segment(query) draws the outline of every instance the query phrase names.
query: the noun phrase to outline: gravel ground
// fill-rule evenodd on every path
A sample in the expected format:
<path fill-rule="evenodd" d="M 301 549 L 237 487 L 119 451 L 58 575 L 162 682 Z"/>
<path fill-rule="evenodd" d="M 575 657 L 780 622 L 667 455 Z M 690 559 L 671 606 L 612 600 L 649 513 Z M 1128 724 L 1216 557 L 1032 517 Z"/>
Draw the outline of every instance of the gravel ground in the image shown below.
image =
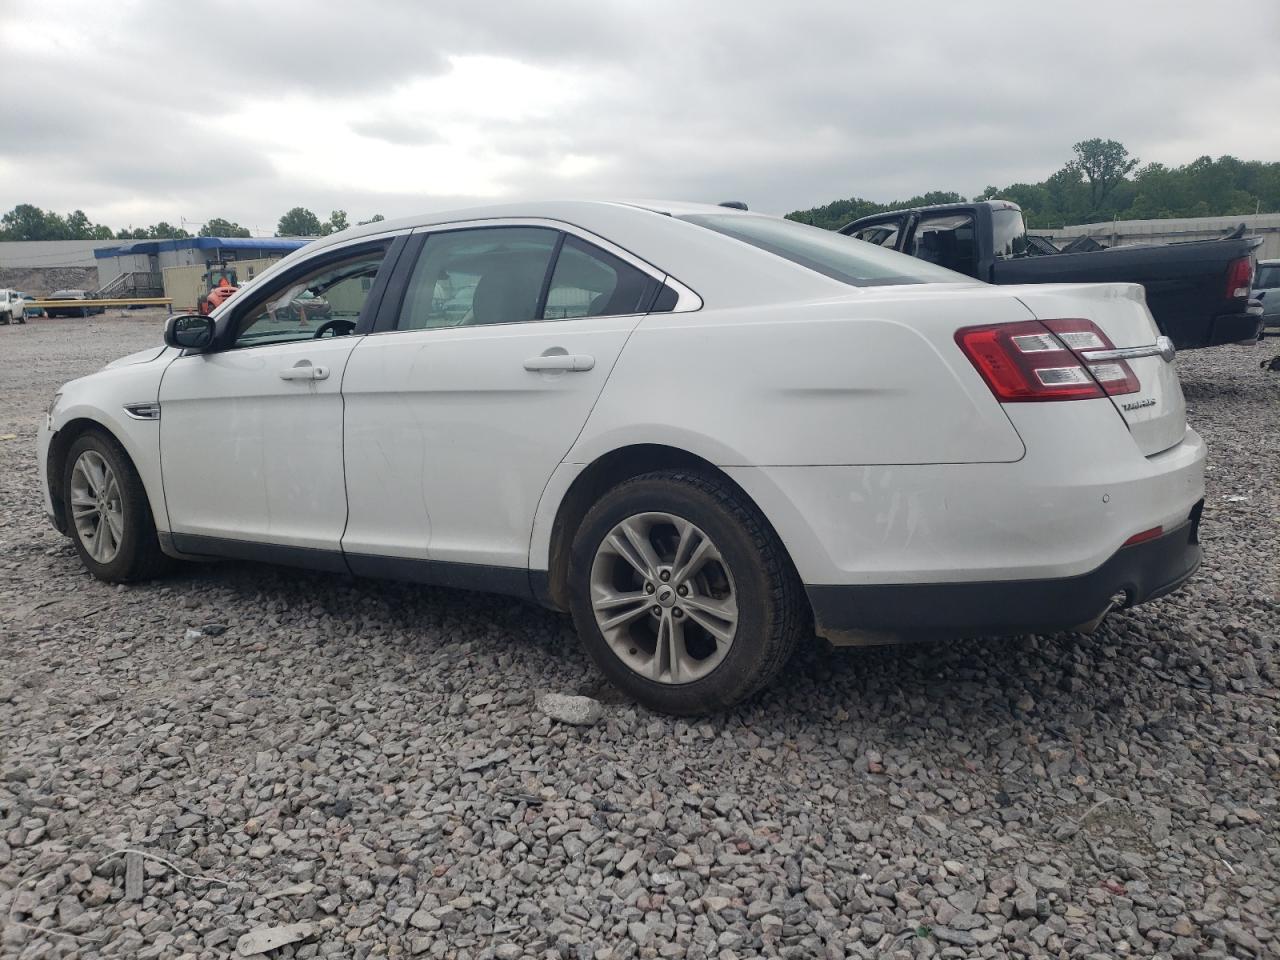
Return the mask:
<path fill-rule="evenodd" d="M 566 618 L 512 600 L 242 564 L 193 566 L 162 582 L 117 589 L 92 580 L 42 516 L 32 449 L 38 416 L 58 383 L 159 339 L 159 318 L 134 315 L 0 327 L 0 435 L 0 530 L 0 954 L 11 957 L 221 957 L 235 954 L 239 937 L 256 927 L 301 924 L 274 957 L 676 957 L 1279 956 L 1280 610 L 1280 376 L 1258 371 L 1262 351 L 1227 348 L 1180 357 L 1192 418 L 1211 444 L 1205 567 L 1178 595 L 1111 618 L 1099 633 L 835 652 L 813 646 L 760 698 L 728 715 L 692 724 L 649 714 L 612 697 L 585 659 Z M 594 694 L 605 706 L 594 726 L 554 723 L 534 705 L 542 691 Z"/>

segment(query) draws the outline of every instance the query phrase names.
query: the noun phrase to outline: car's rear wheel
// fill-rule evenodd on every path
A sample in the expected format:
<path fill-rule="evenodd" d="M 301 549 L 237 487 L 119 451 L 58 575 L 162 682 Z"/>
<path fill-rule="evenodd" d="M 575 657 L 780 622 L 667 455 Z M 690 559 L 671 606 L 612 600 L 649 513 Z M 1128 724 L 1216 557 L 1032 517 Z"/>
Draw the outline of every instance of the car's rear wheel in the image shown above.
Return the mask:
<path fill-rule="evenodd" d="M 587 514 L 574 538 L 569 571 L 570 602 L 577 629 L 594 661 L 612 682 L 642 704 L 662 712 L 688 716 L 727 708 L 750 696 L 774 678 L 793 651 L 806 622 L 803 590 L 781 544 L 767 522 L 736 488 L 718 478 L 690 471 L 668 470 L 631 479 L 607 492 Z"/>
<path fill-rule="evenodd" d="M 67 456 L 63 481 L 64 510 L 77 551 L 86 567 L 96 578 L 110 582 L 124 582 L 151 578 L 165 571 L 170 562 L 160 549 L 154 521 L 142 482 L 124 450 L 112 439 L 101 433 L 91 432 L 82 435 L 73 442 Z"/>

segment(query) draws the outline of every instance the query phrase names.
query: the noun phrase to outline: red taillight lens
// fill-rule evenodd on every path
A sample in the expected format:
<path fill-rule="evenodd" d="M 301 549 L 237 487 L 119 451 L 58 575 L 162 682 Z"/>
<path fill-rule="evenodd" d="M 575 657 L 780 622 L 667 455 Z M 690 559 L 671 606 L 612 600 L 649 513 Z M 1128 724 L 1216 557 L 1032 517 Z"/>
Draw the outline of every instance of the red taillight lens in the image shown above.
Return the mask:
<path fill-rule="evenodd" d="M 1083 355 L 1089 351 L 1114 349 L 1114 344 L 1097 325 L 1086 319 L 1072 318 L 1042 321 L 1088 368 L 1093 377 L 1108 395 L 1113 396 L 1135 393 L 1140 390 L 1140 382 L 1129 364 L 1122 360 L 1088 362 Z"/>
<path fill-rule="evenodd" d="M 1228 266 L 1225 292 L 1227 299 L 1247 298 L 1250 293 L 1253 277 L 1253 259 L 1250 255 L 1231 261 Z"/>
<path fill-rule="evenodd" d="M 1137 392 L 1140 384 L 1131 367 L 1123 360 L 1087 362 L 1082 355 L 1088 351 L 1113 349 L 1114 345 L 1100 328 L 1084 318 L 1023 322 L 964 328 L 954 335 L 957 343 L 1001 402 L 1018 402 L 1087 399 Z"/>
<path fill-rule="evenodd" d="M 963 328 L 955 334 L 956 342 L 1001 402 L 1022 402 L 1102 398 L 1102 390 L 1077 357 L 1044 325 L 1037 320 L 1014 323 Z"/>

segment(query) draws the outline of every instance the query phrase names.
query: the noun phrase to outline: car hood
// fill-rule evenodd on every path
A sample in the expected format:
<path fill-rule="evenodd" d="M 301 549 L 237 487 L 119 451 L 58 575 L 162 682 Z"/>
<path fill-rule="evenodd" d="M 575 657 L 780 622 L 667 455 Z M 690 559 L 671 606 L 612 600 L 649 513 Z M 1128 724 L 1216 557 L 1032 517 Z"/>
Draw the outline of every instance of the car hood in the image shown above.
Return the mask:
<path fill-rule="evenodd" d="M 166 345 L 155 346 L 117 359 L 105 365 L 104 369 L 113 368 L 149 362 L 157 359 L 169 349 Z"/>

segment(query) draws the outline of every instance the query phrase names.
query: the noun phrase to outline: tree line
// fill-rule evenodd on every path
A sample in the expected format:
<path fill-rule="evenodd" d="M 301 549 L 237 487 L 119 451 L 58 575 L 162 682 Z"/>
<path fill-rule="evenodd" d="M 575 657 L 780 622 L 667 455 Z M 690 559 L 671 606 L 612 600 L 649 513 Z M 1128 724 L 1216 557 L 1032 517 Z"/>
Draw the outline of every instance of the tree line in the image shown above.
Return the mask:
<path fill-rule="evenodd" d="M 145 227 L 130 226 L 114 230 L 109 226 L 93 223 L 83 211 L 78 209 L 64 215 L 23 202 L 0 217 L 0 241 L 55 240 L 123 240 L 178 239 L 194 237 L 251 237 L 250 229 L 225 218 L 211 218 L 201 226 L 196 234 L 164 221 Z M 321 221 L 315 213 L 303 207 L 296 207 L 283 214 L 277 223 L 276 236 L 310 237 L 330 235 L 350 226 L 346 210 L 333 210 L 327 220 Z M 375 214 L 368 220 L 358 221 L 360 225 L 384 220 L 382 214 Z"/>
<path fill-rule="evenodd" d="M 1074 144 L 1072 159 L 1043 181 L 987 187 L 980 195 L 968 199 L 957 192 L 933 191 L 905 200 L 882 203 L 857 197 L 787 214 L 788 218 L 833 230 L 859 217 L 898 209 L 992 198 L 1008 199 L 1020 205 L 1029 226 L 1045 228 L 1118 219 L 1152 219 L 1176 217 L 1233 216 L 1263 212 L 1280 212 L 1280 162 L 1243 161 L 1228 154 L 1215 159 L 1205 155 L 1185 165 L 1169 167 L 1159 163 L 1141 164 L 1119 141 L 1096 138 Z"/>

